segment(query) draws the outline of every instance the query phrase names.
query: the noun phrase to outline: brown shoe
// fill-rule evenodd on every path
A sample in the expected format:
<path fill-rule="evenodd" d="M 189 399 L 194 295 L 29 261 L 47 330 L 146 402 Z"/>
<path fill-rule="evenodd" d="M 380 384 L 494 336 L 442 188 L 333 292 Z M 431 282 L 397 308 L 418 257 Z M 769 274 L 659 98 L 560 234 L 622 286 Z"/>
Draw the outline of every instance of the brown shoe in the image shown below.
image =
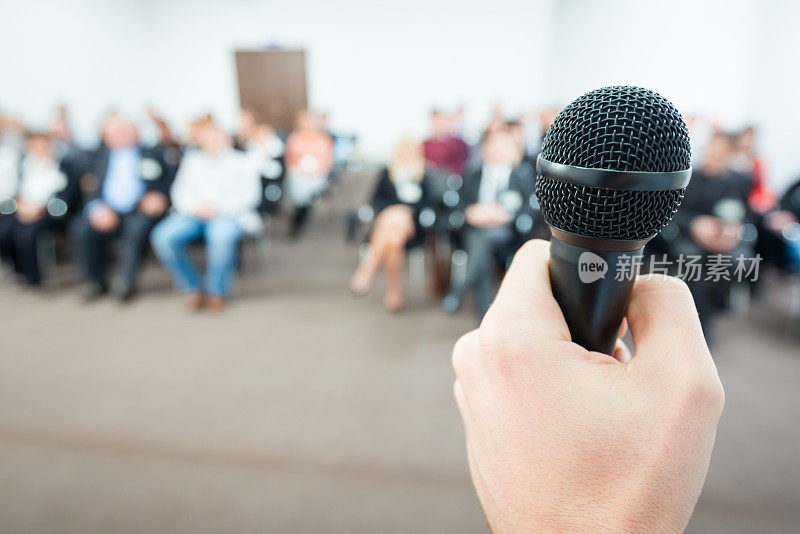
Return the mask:
<path fill-rule="evenodd" d="M 203 293 L 191 293 L 186 299 L 186 304 L 189 309 L 193 311 L 199 311 L 203 305 L 204 299 Z"/>
<path fill-rule="evenodd" d="M 205 300 L 205 307 L 208 311 L 215 312 L 219 312 L 223 310 L 226 306 L 226 302 L 224 298 L 220 297 L 207 297 Z"/>

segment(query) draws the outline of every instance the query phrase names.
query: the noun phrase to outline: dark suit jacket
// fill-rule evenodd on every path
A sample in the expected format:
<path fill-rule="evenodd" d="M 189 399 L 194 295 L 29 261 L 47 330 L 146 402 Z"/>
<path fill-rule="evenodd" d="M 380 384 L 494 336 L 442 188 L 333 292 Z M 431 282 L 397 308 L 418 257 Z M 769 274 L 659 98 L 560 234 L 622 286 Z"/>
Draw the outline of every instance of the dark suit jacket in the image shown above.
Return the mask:
<path fill-rule="evenodd" d="M 800 180 L 799 180 L 789 187 L 782 197 L 779 205 L 780 209 L 792 212 L 795 216 L 800 217 Z"/>
<path fill-rule="evenodd" d="M 402 200 L 399 195 L 394 182 L 390 179 L 388 168 L 384 168 L 380 174 L 374 191 L 371 200 L 370 204 L 376 214 L 390 206 L 398 204 L 406 205 L 412 208 L 416 220 L 423 208 L 429 207 L 438 210 L 437 201 L 434 197 L 431 185 L 431 178 L 426 172 L 418 184 L 421 189 L 419 198 L 414 201 Z"/>
<path fill-rule="evenodd" d="M 169 196 L 170 187 L 177 171 L 179 157 L 173 153 L 178 149 L 171 147 L 157 146 L 153 147 L 139 147 L 141 170 L 148 170 L 147 175 L 140 177 L 145 187 L 145 192 L 157 191 Z M 81 208 L 90 202 L 102 197 L 102 190 L 108 169 L 110 150 L 102 143 L 98 149 L 88 154 L 84 159 L 84 166 L 78 180 L 79 198 L 79 207 Z"/>
<path fill-rule="evenodd" d="M 691 223 L 699 215 L 715 215 L 715 208 L 722 200 L 732 200 L 740 202 L 745 210 L 745 220 L 749 220 L 751 214 L 748 209 L 747 199 L 753 183 L 748 176 L 730 171 L 721 177 L 709 177 L 701 169 L 694 169 L 690 182 L 686 189 L 684 198 L 675 216 L 674 220 L 681 232 L 688 236 Z"/>
<path fill-rule="evenodd" d="M 511 211 L 512 216 L 509 225 L 518 239 L 526 241 L 533 232 L 533 223 L 537 220 L 538 204 L 535 195 L 536 174 L 535 167 L 527 160 L 523 160 L 512 172 L 510 176 L 507 191 L 499 193 L 500 203 L 504 205 L 503 198 L 506 194 L 509 200 L 514 199 L 514 203 L 518 203 L 517 207 Z M 465 174 L 463 186 L 459 192 L 460 196 L 458 204 L 455 209 L 463 214 L 468 206 L 477 203 L 481 182 L 483 178 L 481 166 Z M 530 221 L 530 226 L 526 223 Z"/>

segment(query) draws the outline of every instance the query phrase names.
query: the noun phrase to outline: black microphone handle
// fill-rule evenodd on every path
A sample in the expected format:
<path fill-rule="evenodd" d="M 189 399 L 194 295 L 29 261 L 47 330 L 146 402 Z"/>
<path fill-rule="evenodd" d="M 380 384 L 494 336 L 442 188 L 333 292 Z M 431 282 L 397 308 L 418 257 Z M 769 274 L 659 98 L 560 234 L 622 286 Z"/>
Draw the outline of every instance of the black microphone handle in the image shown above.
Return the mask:
<path fill-rule="evenodd" d="M 562 311 L 574 342 L 589 350 L 612 355 L 621 323 L 626 313 L 634 283 L 636 270 L 631 267 L 636 257 L 641 257 L 644 246 L 631 251 L 608 251 L 585 248 L 566 243 L 553 236 L 551 240 L 549 270 L 552 291 Z M 599 258 L 606 262 L 607 268 L 604 277 L 588 283 L 581 280 L 580 270 L 583 263 L 584 275 L 589 276 L 597 272 L 597 267 L 592 271 L 586 261 L 581 262 L 581 255 L 587 252 L 596 256 L 584 255 L 584 261 Z M 617 276 L 619 264 L 628 266 L 625 276 Z M 597 260 L 596 265 L 603 265 Z"/>

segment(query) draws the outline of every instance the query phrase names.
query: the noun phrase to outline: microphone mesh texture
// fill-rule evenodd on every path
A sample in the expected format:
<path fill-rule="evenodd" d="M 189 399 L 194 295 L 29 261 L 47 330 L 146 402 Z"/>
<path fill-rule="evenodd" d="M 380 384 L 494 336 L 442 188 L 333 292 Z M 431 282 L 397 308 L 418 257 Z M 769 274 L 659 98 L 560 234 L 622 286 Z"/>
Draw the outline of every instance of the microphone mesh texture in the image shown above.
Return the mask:
<path fill-rule="evenodd" d="M 580 167 L 623 171 L 668 172 L 684 170 L 690 168 L 690 143 L 687 128 L 679 112 L 669 101 L 651 90 L 627 86 L 615 86 L 595 90 L 578 98 L 561 111 L 548 130 L 542 145 L 542 157 L 551 162 Z M 653 237 L 671 220 L 684 196 L 684 189 L 664 191 L 630 191 L 578 185 L 538 176 L 536 191 L 544 219 L 552 226 L 581 236 L 621 240 L 637 240 Z"/>

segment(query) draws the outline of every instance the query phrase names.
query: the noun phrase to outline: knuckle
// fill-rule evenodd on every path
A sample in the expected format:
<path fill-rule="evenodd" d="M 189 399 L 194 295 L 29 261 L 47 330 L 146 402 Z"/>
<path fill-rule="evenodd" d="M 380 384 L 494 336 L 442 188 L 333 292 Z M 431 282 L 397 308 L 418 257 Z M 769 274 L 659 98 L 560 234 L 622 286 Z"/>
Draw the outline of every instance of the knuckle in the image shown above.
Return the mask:
<path fill-rule="evenodd" d="M 725 399 L 724 389 L 716 372 L 709 372 L 711 371 L 697 374 L 686 382 L 682 392 L 684 404 L 696 409 L 698 408 L 708 413 L 718 416 L 722 411 Z"/>
<path fill-rule="evenodd" d="M 519 328 L 514 327 L 514 318 L 508 314 L 490 310 L 483 320 L 478 331 L 478 348 L 485 370 L 500 375 L 514 375 L 524 368 L 530 354 L 525 343 L 534 343 L 533 338 L 525 333 Z M 508 335 L 511 331 L 520 333 L 518 335 Z M 540 345 L 538 350 L 543 350 Z"/>
<path fill-rule="evenodd" d="M 462 336 L 457 340 L 453 349 L 451 362 L 455 373 L 458 376 L 462 374 L 464 370 L 466 360 L 471 350 L 472 340 L 475 335 L 475 330 Z"/>

